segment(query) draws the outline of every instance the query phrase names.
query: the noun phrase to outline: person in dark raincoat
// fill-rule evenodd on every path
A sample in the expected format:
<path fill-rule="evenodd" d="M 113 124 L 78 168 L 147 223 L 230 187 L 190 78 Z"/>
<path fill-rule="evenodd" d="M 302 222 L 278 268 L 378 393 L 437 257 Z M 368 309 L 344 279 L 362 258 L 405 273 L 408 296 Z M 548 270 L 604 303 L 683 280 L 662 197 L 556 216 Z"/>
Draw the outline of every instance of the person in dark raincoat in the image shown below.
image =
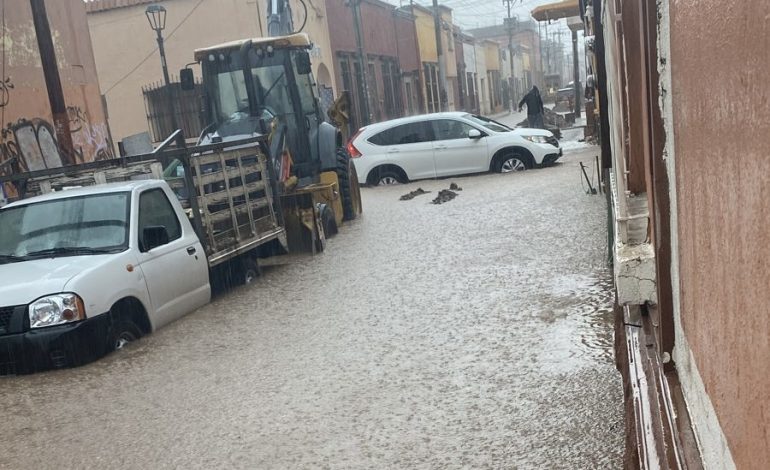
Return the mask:
<path fill-rule="evenodd" d="M 527 104 L 527 110 L 529 126 L 531 128 L 535 128 L 544 129 L 544 105 L 539 90 L 536 86 L 533 86 L 531 90 L 522 98 L 518 105 L 519 111 L 521 111 L 524 104 Z"/>

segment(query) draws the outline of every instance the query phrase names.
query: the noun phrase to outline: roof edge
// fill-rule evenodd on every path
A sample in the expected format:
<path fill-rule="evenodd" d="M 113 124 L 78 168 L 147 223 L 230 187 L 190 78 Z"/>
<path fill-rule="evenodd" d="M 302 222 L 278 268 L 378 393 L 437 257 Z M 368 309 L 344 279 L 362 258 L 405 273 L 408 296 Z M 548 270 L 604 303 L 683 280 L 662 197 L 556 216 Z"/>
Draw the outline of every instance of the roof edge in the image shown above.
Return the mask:
<path fill-rule="evenodd" d="M 84 0 L 86 10 L 87 14 L 96 13 L 118 9 L 154 3 L 162 3 L 164 0 Z"/>

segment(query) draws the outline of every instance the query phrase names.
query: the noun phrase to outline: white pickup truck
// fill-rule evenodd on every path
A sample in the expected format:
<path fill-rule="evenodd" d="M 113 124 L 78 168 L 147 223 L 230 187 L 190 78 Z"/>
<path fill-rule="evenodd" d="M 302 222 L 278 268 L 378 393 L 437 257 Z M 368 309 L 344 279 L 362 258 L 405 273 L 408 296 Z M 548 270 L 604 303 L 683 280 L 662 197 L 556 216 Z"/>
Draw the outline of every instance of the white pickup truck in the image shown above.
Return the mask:
<path fill-rule="evenodd" d="M 43 184 L 50 192 L 13 203 L 0 210 L 0 375 L 28 373 L 45 369 L 85 364 L 208 303 L 211 295 L 210 271 L 236 263 L 243 267 L 244 281 L 255 274 L 257 249 L 274 240 L 285 244 L 286 233 L 276 214 L 264 155 L 253 147 L 230 151 L 216 151 L 193 157 L 188 167 L 197 190 L 200 218 L 191 224 L 191 212 L 182 207 L 178 190 L 172 186 L 185 182 L 144 179 L 103 184 L 125 169 L 118 168 L 107 174 L 90 172 L 91 185 L 72 189 L 51 191 L 50 184 Z M 197 222 L 200 237 L 192 225 Z"/>

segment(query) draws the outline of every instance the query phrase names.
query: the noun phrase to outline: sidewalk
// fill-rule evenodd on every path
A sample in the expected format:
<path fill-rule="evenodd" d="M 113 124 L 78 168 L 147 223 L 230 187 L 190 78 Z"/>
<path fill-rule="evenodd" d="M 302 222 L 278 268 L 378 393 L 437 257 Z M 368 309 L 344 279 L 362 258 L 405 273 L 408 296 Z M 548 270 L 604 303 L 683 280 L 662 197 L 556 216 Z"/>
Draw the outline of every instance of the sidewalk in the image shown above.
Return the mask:
<path fill-rule="evenodd" d="M 566 151 L 574 151 L 588 149 L 594 145 L 584 142 L 579 141 L 584 138 L 583 126 L 576 126 L 574 127 L 561 129 L 562 136 L 560 140 L 562 149 Z M 499 113 L 489 117 L 510 127 L 514 127 L 527 118 L 527 114 L 524 110 L 523 112 L 505 113 Z"/>

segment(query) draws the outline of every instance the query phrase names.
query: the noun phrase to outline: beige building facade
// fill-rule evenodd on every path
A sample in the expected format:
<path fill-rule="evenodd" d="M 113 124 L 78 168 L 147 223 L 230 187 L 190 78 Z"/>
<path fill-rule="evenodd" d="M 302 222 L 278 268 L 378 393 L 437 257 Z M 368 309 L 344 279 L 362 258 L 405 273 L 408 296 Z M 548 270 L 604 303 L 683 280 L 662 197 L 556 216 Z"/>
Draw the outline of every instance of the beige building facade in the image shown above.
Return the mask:
<path fill-rule="evenodd" d="M 163 33 L 168 66 L 173 82 L 180 69 L 194 61 L 193 50 L 239 39 L 266 36 L 266 2 L 250 0 L 166 0 L 153 2 L 145 0 L 93 0 L 87 4 L 89 29 L 93 43 L 97 69 L 110 116 L 110 126 L 116 142 L 128 136 L 148 131 L 148 119 L 145 107 L 142 87 L 162 81 L 161 64 L 155 36 L 144 13 L 147 6 L 152 3 L 162 5 L 167 11 L 166 27 Z M 335 84 L 325 7 L 324 2 L 312 2 L 308 7 L 307 21 L 303 31 L 309 35 L 314 44 L 311 54 L 314 75 L 319 85 L 335 89 Z M 301 26 L 303 9 L 298 1 L 290 0 L 297 28 Z M 200 67 L 192 65 L 196 78 L 200 80 Z"/>
<path fill-rule="evenodd" d="M 439 69 L 436 42 L 435 24 L 432 9 L 414 4 L 407 8 L 414 17 L 420 60 L 422 64 L 421 76 L 423 85 L 423 94 L 427 112 L 440 112 L 439 79 Z M 454 48 L 454 40 L 452 34 L 452 10 L 444 6 L 439 6 L 442 25 L 442 53 L 446 66 L 447 88 L 447 110 L 455 110 L 454 93 L 458 74 Z"/>

